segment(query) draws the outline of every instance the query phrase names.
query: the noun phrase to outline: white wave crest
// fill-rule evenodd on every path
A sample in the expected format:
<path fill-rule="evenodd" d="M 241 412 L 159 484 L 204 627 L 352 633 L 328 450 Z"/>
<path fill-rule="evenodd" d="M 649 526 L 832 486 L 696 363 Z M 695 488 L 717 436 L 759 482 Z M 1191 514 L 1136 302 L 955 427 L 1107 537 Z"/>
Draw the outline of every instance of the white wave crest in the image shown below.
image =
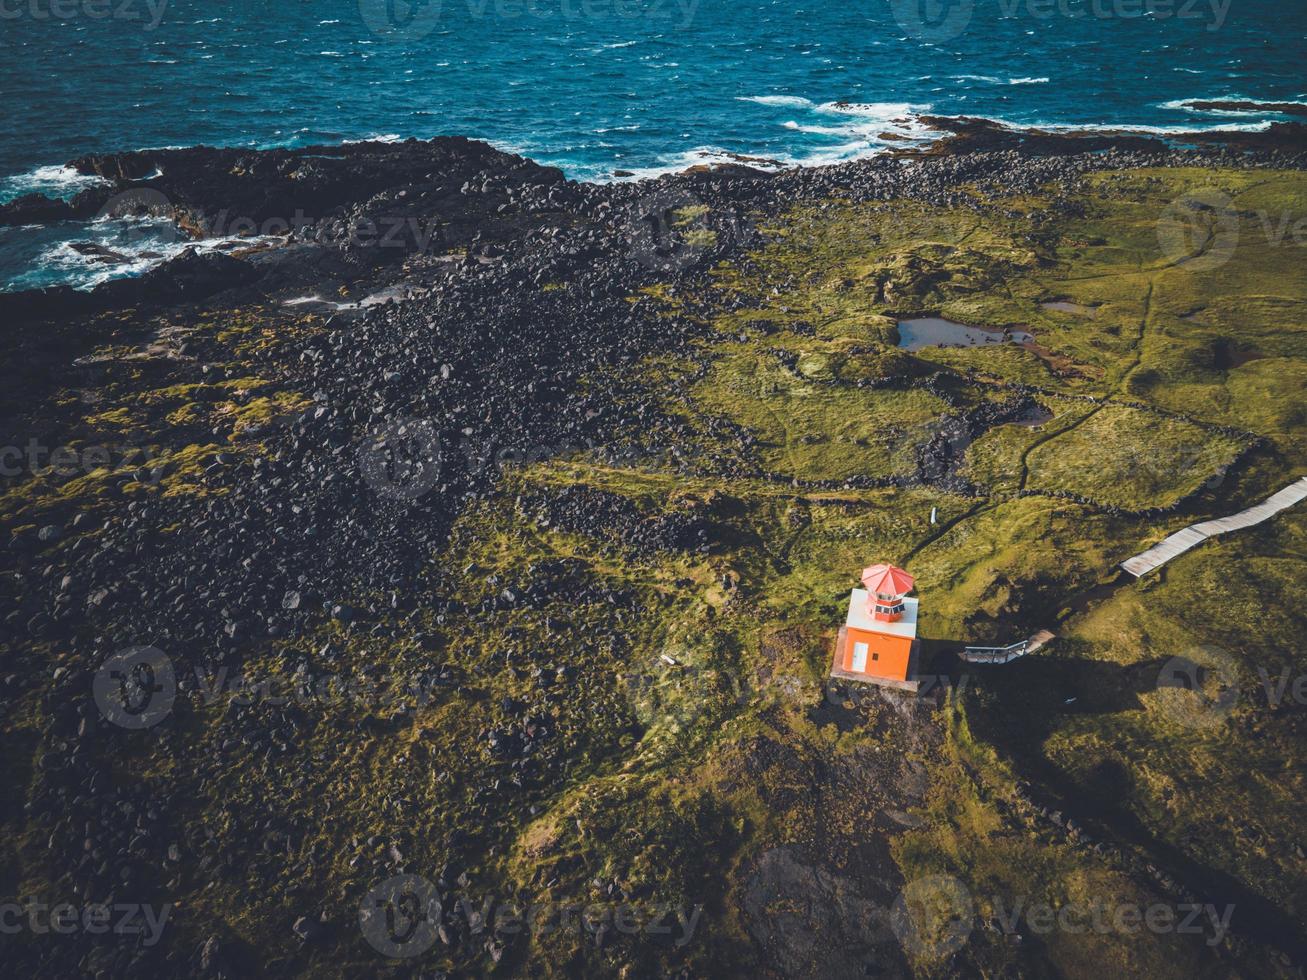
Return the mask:
<path fill-rule="evenodd" d="M 765 95 L 761 96 L 737 96 L 736 101 L 745 101 L 767 106 L 806 108 L 814 105 L 810 100 L 802 97 L 783 95 Z"/>
<path fill-rule="evenodd" d="M 70 167 L 63 165 L 37 167 L 25 173 L 11 176 L 0 181 L 0 201 L 6 201 L 29 193 L 39 193 L 54 197 L 70 198 L 86 188 L 109 183 L 102 178 L 82 174 Z"/>

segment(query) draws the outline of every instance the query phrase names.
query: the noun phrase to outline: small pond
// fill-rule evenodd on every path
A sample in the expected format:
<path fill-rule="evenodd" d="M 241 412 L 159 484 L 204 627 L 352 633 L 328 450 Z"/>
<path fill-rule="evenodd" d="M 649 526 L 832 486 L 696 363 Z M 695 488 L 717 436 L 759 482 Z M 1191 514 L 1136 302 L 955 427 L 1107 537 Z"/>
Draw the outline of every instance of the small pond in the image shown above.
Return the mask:
<path fill-rule="evenodd" d="M 1239 367 L 1252 361 L 1264 358 L 1265 354 L 1253 348 L 1240 347 L 1228 339 L 1218 339 L 1215 344 L 1213 350 L 1215 366 L 1219 369 L 1226 370 Z"/>
<path fill-rule="evenodd" d="M 1026 332 L 1016 330 L 1002 331 L 966 325 L 938 317 L 921 317 L 898 321 L 899 348 L 913 351 L 932 346 L 953 347 L 974 347 L 1007 342 L 1024 343 L 1033 341 L 1033 336 Z"/>
<path fill-rule="evenodd" d="M 1029 428 L 1036 428 L 1049 421 L 1054 417 L 1053 412 L 1041 404 L 1036 403 L 1028 408 L 1020 415 L 1012 420 L 1012 424 Z"/>

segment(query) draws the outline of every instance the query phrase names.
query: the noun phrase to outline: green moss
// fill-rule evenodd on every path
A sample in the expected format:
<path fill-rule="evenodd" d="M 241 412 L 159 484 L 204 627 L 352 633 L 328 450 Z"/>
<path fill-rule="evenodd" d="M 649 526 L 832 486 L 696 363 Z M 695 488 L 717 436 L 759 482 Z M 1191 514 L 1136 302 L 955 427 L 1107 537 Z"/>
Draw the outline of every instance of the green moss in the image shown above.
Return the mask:
<path fill-rule="evenodd" d="M 884 476 L 909 474 L 915 468 L 914 450 L 933 435 L 932 424 L 946 408 L 938 398 L 921 390 L 898 391 L 862 388 L 834 383 L 849 359 L 823 349 L 800 353 L 794 370 L 764 354 L 748 351 L 721 358 L 692 394 L 701 409 L 728 417 L 749 431 L 756 441 L 759 460 L 766 469 L 805 480 L 843 479 L 852 476 Z"/>
<path fill-rule="evenodd" d="M 203 471 L 224 448 L 215 444 L 191 444 L 173 452 L 162 453 L 150 463 L 163 474 L 159 482 L 163 495 L 169 496 L 207 492 L 203 486 Z"/>
<path fill-rule="evenodd" d="M 312 403 L 308 398 L 296 392 L 278 392 L 270 396 L 260 396 L 243 403 L 229 402 L 220 404 L 216 409 L 217 413 L 231 421 L 233 425 L 233 435 L 239 435 L 249 429 L 261 427 L 281 417 L 303 411 Z"/>
<path fill-rule="evenodd" d="M 1087 415 L 1080 424 L 1063 428 L 1062 432 L 1039 444 L 1026 456 L 1029 488 L 1071 492 L 1107 504 L 1135 510 L 1167 506 L 1222 476 L 1245 444 L 1188 422 L 1130 408 L 1109 405 Z"/>
<path fill-rule="evenodd" d="M 128 428 L 136 424 L 136 420 L 130 410 L 126 407 L 121 407 L 94 414 L 86 417 L 86 423 L 96 429 L 117 429 Z"/>
<path fill-rule="evenodd" d="M 197 423 L 203 420 L 205 413 L 203 407 L 197 402 L 188 402 L 168 413 L 166 419 L 170 425 L 183 426 Z"/>

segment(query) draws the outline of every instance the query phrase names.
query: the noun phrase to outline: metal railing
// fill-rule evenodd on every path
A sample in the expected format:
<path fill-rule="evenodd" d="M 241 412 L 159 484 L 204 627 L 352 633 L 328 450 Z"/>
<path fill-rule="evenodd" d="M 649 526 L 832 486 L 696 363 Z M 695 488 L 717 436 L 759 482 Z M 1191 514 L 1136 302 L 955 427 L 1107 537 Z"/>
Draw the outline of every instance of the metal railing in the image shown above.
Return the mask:
<path fill-rule="evenodd" d="M 970 646 L 965 647 L 964 652 L 960 655 L 962 660 L 975 663 L 995 663 L 1004 664 L 1025 655 L 1028 651 L 1030 644 L 1030 639 L 1025 639 L 1004 647 L 992 647 Z"/>

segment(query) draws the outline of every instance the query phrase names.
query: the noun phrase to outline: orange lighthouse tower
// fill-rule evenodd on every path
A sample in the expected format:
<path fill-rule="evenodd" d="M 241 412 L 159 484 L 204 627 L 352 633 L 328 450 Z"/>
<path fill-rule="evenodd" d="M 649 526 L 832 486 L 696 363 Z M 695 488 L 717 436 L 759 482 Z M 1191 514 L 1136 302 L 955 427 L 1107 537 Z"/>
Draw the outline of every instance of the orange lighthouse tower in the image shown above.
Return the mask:
<path fill-rule="evenodd" d="M 914 586 L 914 578 L 904 570 L 888 564 L 875 564 L 864 569 L 861 578 L 864 588 L 851 590 L 846 623 L 839 632 L 831 672 L 832 677 L 873 683 L 916 692 L 919 683 L 914 679 L 916 665 L 918 600 L 907 596 Z"/>

